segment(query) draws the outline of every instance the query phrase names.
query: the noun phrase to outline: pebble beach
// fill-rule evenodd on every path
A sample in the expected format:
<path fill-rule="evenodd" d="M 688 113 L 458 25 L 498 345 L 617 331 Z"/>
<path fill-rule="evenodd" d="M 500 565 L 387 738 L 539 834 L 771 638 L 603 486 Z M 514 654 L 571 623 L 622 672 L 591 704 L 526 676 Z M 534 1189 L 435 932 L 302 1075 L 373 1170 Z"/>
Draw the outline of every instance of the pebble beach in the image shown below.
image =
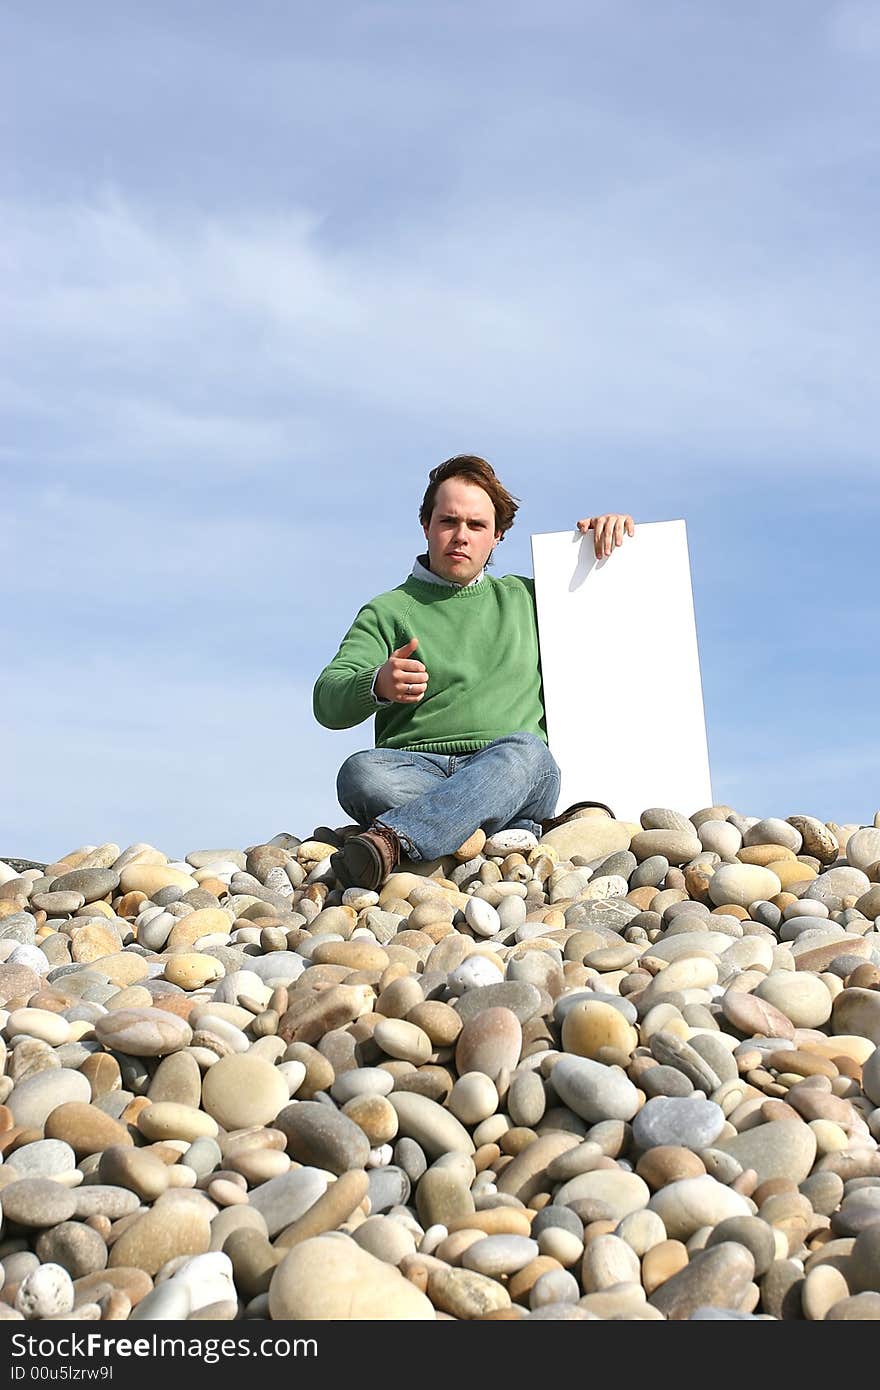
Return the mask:
<path fill-rule="evenodd" d="M 330 860 L 353 827 L 318 827 L 305 839 L 285 833 L 246 848 L 197 849 L 176 860 L 151 844 L 79 846 L 51 865 L 0 859 L 0 1321 L 421 1320 L 878 1320 L 880 1305 L 880 825 L 836 824 L 805 815 L 760 819 L 719 804 L 693 813 L 650 807 L 635 825 L 590 809 L 539 839 L 521 829 L 473 837 L 442 861 L 403 864 L 377 892 L 339 885 Z"/>

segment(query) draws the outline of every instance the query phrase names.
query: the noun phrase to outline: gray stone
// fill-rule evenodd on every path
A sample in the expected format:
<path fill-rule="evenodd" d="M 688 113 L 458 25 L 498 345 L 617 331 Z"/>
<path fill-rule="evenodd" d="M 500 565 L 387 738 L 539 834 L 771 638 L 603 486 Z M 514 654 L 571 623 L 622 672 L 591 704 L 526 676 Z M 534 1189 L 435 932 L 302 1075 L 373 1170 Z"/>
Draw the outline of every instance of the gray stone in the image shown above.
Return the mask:
<path fill-rule="evenodd" d="M 540 1012 L 542 1000 L 541 992 L 533 985 L 526 982 L 514 980 L 470 989 L 457 1000 L 454 1006 L 464 1022 L 468 1022 L 485 1009 L 502 1007 L 510 1010 L 523 1025 Z"/>
<path fill-rule="evenodd" d="M 591 1123 L 612 1119 L 631 1120 L 639 1108 L 639 1095 L 637 1089 L 620 1068 L 606 1066 L 590 1059 L 563 1054 L 552 1068 L 551 1078 L 554 1089 L 565 1104 L 581 1118 Z"/>
<path fill-rule="evenodd" d="M 720 1134 L 726 1122 L 723 1110 L 713 1102 L 698 1096 L 680 1098 L 660 1096 L 647 1101 L 633 1121 L 633 1138 L 638 1148 L 645 1149 L 666 1145 L 679 1145 L 695 1151 L 712 1145 Z"/>

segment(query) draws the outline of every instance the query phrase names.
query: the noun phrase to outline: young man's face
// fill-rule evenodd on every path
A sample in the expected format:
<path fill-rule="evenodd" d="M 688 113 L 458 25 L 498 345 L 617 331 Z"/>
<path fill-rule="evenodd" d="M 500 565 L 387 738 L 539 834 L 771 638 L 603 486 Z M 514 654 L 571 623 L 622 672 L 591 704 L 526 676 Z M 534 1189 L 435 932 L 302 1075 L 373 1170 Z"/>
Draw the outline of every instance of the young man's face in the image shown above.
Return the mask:
<path fill-rule="evenodd" d="M 457 477 L 445 480 L 439 487 L 429 525 L 423 528 L 428 544 L 429 566 L 433 573 L 451 582 L 466 585 L 480 572 L 501 536 L 495 529 L 494 506 L 488 494 L 477 485 Z"/>

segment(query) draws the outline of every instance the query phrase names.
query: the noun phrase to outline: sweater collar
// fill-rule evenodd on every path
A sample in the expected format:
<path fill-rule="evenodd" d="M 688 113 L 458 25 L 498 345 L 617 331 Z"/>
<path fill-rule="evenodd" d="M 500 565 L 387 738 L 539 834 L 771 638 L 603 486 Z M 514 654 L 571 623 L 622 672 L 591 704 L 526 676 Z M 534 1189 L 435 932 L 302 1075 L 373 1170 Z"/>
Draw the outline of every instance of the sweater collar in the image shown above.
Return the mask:
<path fill-rule="evenodd" d="M 459 589 L 473 586 L 480 582 L 483 578 L 485 570 L 481 570 L 467 585 L 461 585 L 443 578 L 433 573 L 428 567 L 429 557 L 427 553 L 417 557 L 413 566 L 410 577 L 427 583 Z"/>

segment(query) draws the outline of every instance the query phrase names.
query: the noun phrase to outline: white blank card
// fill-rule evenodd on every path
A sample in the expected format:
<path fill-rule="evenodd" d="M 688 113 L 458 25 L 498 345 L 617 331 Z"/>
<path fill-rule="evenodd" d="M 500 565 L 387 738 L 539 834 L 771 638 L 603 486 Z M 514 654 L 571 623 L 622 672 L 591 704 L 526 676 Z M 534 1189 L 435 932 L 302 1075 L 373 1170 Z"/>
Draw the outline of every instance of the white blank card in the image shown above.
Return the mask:
<path fill-rule="evenodd" d="M 547 729 L 550 748 L 563 773 L 559 809 L 584 798 L 608 803 L 620 819 L 635 821 L 647 807 L 664 806 L 689 814 L 712 803 L 708 754 L 685 521 L 640 524 L 608 558 L 595 558 L 593 533 L 545 533 L 531 536 Z"/>

